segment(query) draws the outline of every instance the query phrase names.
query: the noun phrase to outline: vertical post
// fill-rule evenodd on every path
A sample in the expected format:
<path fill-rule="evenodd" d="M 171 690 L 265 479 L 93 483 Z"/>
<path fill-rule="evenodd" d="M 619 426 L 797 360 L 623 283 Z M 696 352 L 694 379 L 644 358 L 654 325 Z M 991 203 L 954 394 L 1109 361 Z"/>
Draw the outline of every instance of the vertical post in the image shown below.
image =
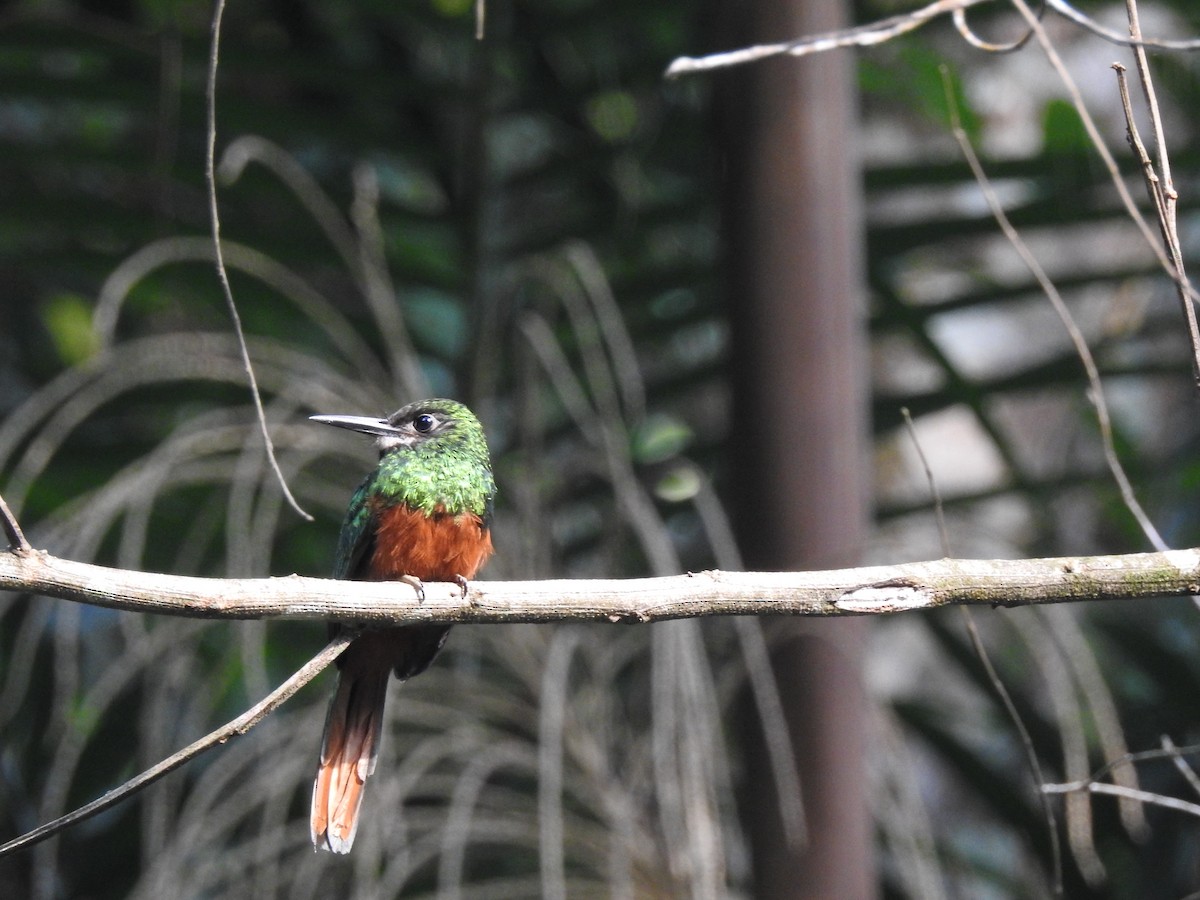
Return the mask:
<path fill-rule="evenodd" d="M 856 119 L 854 59 L 845 52 L 771 60 L 722 77 L 721 130 L 727 177 L 724 187 L 729 259 L 733 381 L 730 501 L 748 567 L 785 570 L 855 564 L 867 536 L 869 475 L 866 331 L 862 283 L 860 189 L 854 132 Z M 756 895 L 763 898 L 869 898 L 876 894 L 872 832 L 866 785 L 865 704 L 861 675 L 865 622 L 842 620 L 771 622 L 778 644 L 773 659 L 797 756 L 808 830 L 806 847 L 787 845 L 763 746 L 749 747 L 745 823 L 753 845 Z M 737 35 L 735 46 L 771 42 L 846 27 L 850 4 L 831 0 L 725 0 L 723 13 Z"/>

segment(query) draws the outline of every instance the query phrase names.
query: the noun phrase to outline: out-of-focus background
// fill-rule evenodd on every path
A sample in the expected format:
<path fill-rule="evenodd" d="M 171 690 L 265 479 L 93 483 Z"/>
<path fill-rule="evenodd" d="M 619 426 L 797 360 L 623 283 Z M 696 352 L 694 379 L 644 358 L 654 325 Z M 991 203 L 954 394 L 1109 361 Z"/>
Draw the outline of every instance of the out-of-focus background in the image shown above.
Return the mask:
<path fill-rule="evenodd" d="M 328 572 L 344 504 L 373 459 L 368 442 L 306 422 L 309 413 L 383 414 L 418 396 L 455 395 L 477 410 L 490 433 L 500 490 L 491 578 L 618 577 L 714 568 L 812 568 L 933 558 L 1115 553 L 1150 549 L 1107 469 L 1080 362 L 1064 326 L 990 214 L 948 125 L 953 103 L 1010 217 L 1056 284 L 1098 361 L 1119 452 L 1141 503 L 1170 546 L 1197 544 L 1200 446 L 1187 342 L 1175 290 L 1128 214 L 1039 40 L 1005 55 L 972 48 L 945 18 L 881 45 L 666 81 L 671 60 L 864 23 L 916 8 L 909 2 L 489 0 L 480 41 L 470 0 L 232 2 L 224 12 L 216 90 L 216 163 L 224 255 L 282 471 L 313 524 L 290 510 L 268 466 L 214 265 L 203 164 L 211 7 L 207 2 L 9 3 L 0 23 L 0 490 L 36 546 L 69 558 L 161 572 L 230 576 Z M 970 644 L 959 610 L 862 622 L 699 620 L 647 626 L 458 627 L 438 664 L 391 695 L 386 740 L 351 856 L 312 853 L 305 814 L 330 677 L 320 679 L 264 724 L 108 813 L 0 862 L 0 897 L 1039 897 L 1054 891 L 1055 849 L 1018 736 Z M 0 597 L 0 842 L 90 800 L 245 709 L 323 646 L 323 626 L 154 619 L 30 597 Z M 1076 779 L 1125 753 L 1200 740 L 1200 611 L 1182 600 L 975 612 L 974 619 L 1050 783 Z M 1079 795 L 1052 803 L 1067 897 L 1178 898 L 1200 890 L 1194 817 Z M 1145 210 L 1140 170 L 1127 147 L 1112 62 L 1133 54 L 1047 12 L 1044 28 Z M 1196 54 L 1156 52 L 1151 60 L 1178 192 L 1184 254 L 1197 258 Z M 1140 5 L 1146 35 L 1200 36 L 1196 4 L 1164 1 Z M 1006 4 L 987 4 L 967 16 L 978 37 L 1003 44 L 1026 30 Z M 1184 771 L 1166 759 L 1136 766 L 1141 789 L 1196 801 Z M 950 547 L 942 545 L 915 436 L 944 500 Z M 1077 8 L 1121 33 L 1125 4 L 1104 0 Z"/>

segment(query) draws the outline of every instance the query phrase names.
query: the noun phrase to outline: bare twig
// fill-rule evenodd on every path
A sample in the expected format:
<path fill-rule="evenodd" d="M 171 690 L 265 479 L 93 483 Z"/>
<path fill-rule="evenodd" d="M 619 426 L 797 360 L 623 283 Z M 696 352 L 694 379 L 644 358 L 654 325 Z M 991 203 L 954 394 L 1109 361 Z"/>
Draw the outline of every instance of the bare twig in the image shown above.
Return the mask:
<path fill-rule="evenodd" d="M 855 46 L 863 47 L 880 44 L 920 27 L 935 18 L 953 11 L 977 5 L 990 0 L 938 0 L 932 4 L 917 10 L 853 28 L 829 32 L 780 43 L 754 46 L 739 50 L 708 55 L 700 58 L 680 57 L 671 63 L 664 75 L 669 78 L 692 73 L 744 64 L 783 55 L 803 56 L 834 49 Z"/>
<path fill-rule="evenodd" d="M 374 318 L 374 326 L 383 340 L 392 372 L 390 378 L 379 376 L 372 381 L 402 396 L 426 396 L 427 381 L 415 352 L 386 262 L 382 229 L 378 216 L 379 186 L 374 168 L 366 164 L 356 166 L 353 174 L 354 194 L 349 222 L 313 176 L 294 157 L 281 147 L 259 136 L 248 135 L 237 138 L 226 147 L 218 171 L 226 183 L 236 180 L 251 162 L 257 162 L 278 177 L 304 207 L 329 240 L 345 265 Z M 364 359 L 374 363 L 374 354 L 369 351 Z M 357 356 L 349 358 L 356 363 L 363 362 Z"/>
<path fill-rule="evenodd" d="M 1084 792 L 1112 795 L 1127 801 L 1152 804 L 1200 816 L 1200 804 L 1193 803 L 1145 791 L 1126 785 L 1112 784 L 1098 780 L 1118 768 L 1132 763 L 1167 758 L 1173 762 L 1196 791 L 1200 792 L 1200 779 L 1182 757 L 1200 753 L 1200 746 L 1176 747 L 1168 736 L 1162 736 L 1162 749 L 1129 753 L 1107 763 L 1087 778 L 1060 784 L 1043 784 L 1041 789 L 1044 795 Z"/>
<path fill-rule="evenodd" d="M 1043 784 L 1042 791 L 1047 794 L 1064 794 L 1082 791 L 1110 795 L 1155 805 L 1200 817 L 1200 804 L 1190 802 L 1141 790 L 1137 790 L 1107 783 L 1085 780 L 1059 784 Z"/>
<path fill-rule="evenodd" d="M 1142 168 L 1149 195 L 1154 204 L 1160 225 L 1165 228 L 1166 212 L 1163 206 L 1165 198 L 1158 175 L 1137 128 L 1130 98 L 1125 66 L 1118 62 L 1111 65 L 1117 76 L 1118 88 L 1127 125 L 1127 138 Z"/>
<path fill-rule="evenodd" d="M 30 553 L 33 549 L 25 537 L 15 517 L 10 510 L 2 496 L 0 496 L 0 520 L 11 550 L 21 553 Z"/>
<path fill-rule="evenodd" d="M 807 36 L 780 43 L 761 45 L 694 58 L 681 56 L 671 63 L 665 74 L 668 79 L 687 74 L 741 65 L 783 55 L 802 56 L 839 48 L 875 46 L 912 31 L 943 15 L 953 14 L 956 26 L 965 39 L 976 47 L 993 52 L 1006 52 L 1018 48 L 1029 39 L 1029 33 L 1012 44 L 994 45 L 978 39 L 965 24 L 965 10 L 991 0 L 937 0 L 924 7 L 853 28 Z M 1200 40 L 1178 40 L 1145 38 L 1139 35 L 1128 37 L 1104 27 L 1063 0 L 1045 0 L 1044 5 L 1080 26 L 1104 39 L 1120 45 L 1175 50 L 1200 50 Z"/>
<path fill-rule="evenodd" d="M 107 809 L 146 787 L 200 754 L 247 732 L 310 681 L 340 655 L 356 634 L 347 629 L 331 641 L 324 649 L 260 702 L 241 715 L 96 800 L 0 846 L 0 857 L 40 842 L 65 829 Z"/>
<path fill-rule="evenodd" d="M 1140 33 L 1128 36 L 1109 29 L 1077 10 L 1064 0 L 1044 0 L 1045 5 L 1094 34 L 1114 44 L 1137 47 L 1149 47 L 1169 50 L 1190 51 L 1200 49 L 1200 39 L 1185 40 L 1145 38 Z"/>
<path fill-rule="evenodd" d="M 981 50 L 991 53 L 1007 53 L 1014 52 L 1024 47 L 1033 35 L 1033 29 L 1028 29 L 1020 38 L 1005 44 L 998 44 L 983 40 L 974 31 L 968 24 L 965 8 L 954 9 L 953 20 L 956 29 L 967 43 Z"/>
<path fill-rule="evenodd" d="M 1118 767 L 1126 764 L 1165 759 L 1180 758 L 1189 755 L 1200 755 L 1200 745 L 1189 745 L 1182 747 L 1176 747 L 1167 736 L 1162 737 L 1163 749 L 1132 752 L 1123 755 L 1106 763 L 1084 780 L 1088 783 L 1098 781 Z"/>
<path fill-rule="evenodd" d="M 574 620 L 637 623 L 714 615 L 787 615 L 820 616 L 877 615 L 958 605 L 1017 606 L 1101 600 L 1134 601 L 1166 596 L 1190 596 L 1200 593 L 1200 548 L 1108 556 L 978 560 L 946 559 L 919 563 L 812 572 L 731 572 L 715 570 L 654 578 L 472 582 L 465 599 L 458 583 L 425 583 L 425 600 L 421 603 L 407 586 L 384 582 L 354 582 L 296 576 L 273 578 L 221 579 L 147 573 L 72 562 L 36 550 L 28 554 L 0 553 L 0 590 L 28 592 L 114 609 L 210 619 L 272 619 L 360 621 L 371 624 L 552 622 Z"/>
<path fill-rule="evenodd" d="M 923 469 L 930 491 L 943 554 L 947 558 L 951 556 L 951 545 L 945 519 L 944 507 L 938 487 L 931 468 L 918 438 L 914 422 L 908 407 L 902 407 L 900 411 L 904 422 Z"/>
<path fill-rule="evenodd" d="M 313 517 L 301 508 L 290 491 L 276 458 L 254 370 L 251 363 L 243 329 L 230 284 L 221 249 L 220 222 L 216 191 L 215 162 L 216 127 L 216 81 L 218 68 L 220 31 L 225 0 L 216 0 L 211 29 L 211 40 L 206 87 L 206 130 L 205 177 L 209 206 L 211 230 L 217 275 L 237 337 L 244 367 L 247 376 L 268 458 L 283 493 L 291 507 L 304 519 L 313 522 Z"/>
<path fill-rule="evenodd" d="M 1197 293 L 1177 279 L 1179 270 L 1155 238 L 1152 229 L 1133 198 L 1116 162 L 1086 106 L 1079 89 L 1045 29 L 1025 0 L 1011 0 L 1012 4 L 1020 13 L 1035 35 L 1048 60 L 1057 73 L 1065 88 L 1091 142 L 1108 172 L 1112 183 L 1130 218 L 1141 233 L 1165 272 L 1184 288 L 1193 300 L 1197 299 Z"/>
<path fill-rule="evenodd" d="M 1136 43 L 1133 48 L 1140 82 L 1143 90 L 1157 151 L 1161 182 L 1164 198 L 1172 202 L 1177 198 L 1174 190 L 1162 121 L 1153 81 L 1144 47 Z M 1129 24 L 1129 35 L 1135 41 L 1140 41 L 1141 37 L 1140 21 L 1136 0 L 1126 0 L 1127 16 Z"/>
<path fill-rule="evenodd" d="M 1033 741 L 1010 694 L 993 666 L 976 625 L 968 610 L 964 608 L 963 612 L 969 638 L 991 684 L 999 697 L 1007 715 L 1015 728 L 1035 784 L 1044 786 L 1045 780 Z M 1042 812 L 1048 824 L 1048 835 L 1051 848 L 1053 888 L 1055 896 L 1062 897 L 1063 891 L 1061 850 L 1055 815 L 1043 788 L 1042 801 Z"/>
<path fill-rule="evenodd" d="M 1161 235 L 1174 270 L 1172 274 L 1182 307 L 1192 352 L 1193 379 L 1200 385 L 1200 325 L 1197 321 L 1192 289 L 1186 275 L 1185 266 L 1177 228 L 1178 194 L 1173 185 L 1161 119 L 1144 50 L 1136 47 L 1139 77 L 1143 85 L 1158 154 L 1158 172 L 1148 153 L 1137 128 L 1132 108 L 1124 66 L 1118 63 L 1114 64 L 1130 144 L 1141 166 L 1148 193 L 1154 205 Z M 1136 28 L 1136 12 L 1131 17 L 1131 30 Z"/>
<path fill-rule="evenodd" d="M 1168 735 L 1163 735 L 1160 740 L 1163 751 L 1169 755 L 1172 762 L 1191 787 L 1194 793 L 1200 795 L 1200 777 L 1184 758 L 1185 750 L 1176 747 Z"/>
<path fill-rule="evenodd" d="M 1124 207 L 1169 275 L 1176 281 L 1185 305 L 1195 361 L 1196 379 L 1200 384 L 1200 329 L 1194 323 L 1195 316 L 1190 304 L 1200 301 L 1200 297 L 1183 276 L 1182 255 L 1175 252 L 1179 240 L 1174 235 L 1174 195 L 1172 190 L 1168 216 L 1163 217 L 1160 197 L 1155 198 L 1170 255 L 1162 249 L 1125 184 L 1115 160 L 1086 107 L 1081 94 L 1039 19 L 1046 6 L 1108 41 L 1137 49 L 1139 66 L 1157 138 L 1161 138 L 1161 126 L 1143 47 L 1177 50 L 1200 50 L 1200 40 L 1175 41 L 1143 38 L 1137 23 L 1136 4 L 1129 0 L 1132 36 L 1126 37 L 1101 26 L 1062 0 L 1045 0 L 1035 12 L 1025 0 L 1009 0 L 1028 25 L 1028 32 L 1013 44 L 995 45 L 979 40 L 966 25 L 965 10 L 987 0 L 939 0 L 920 9 L 855 28 L 804 37 L 781 43 L 756 46 L 697 58 L 681 57 L 668 66 L 667 77 L 745 64 L 781 55 L 802 56 L 839 48 L 875 46 L 908 32 L 939 16 L 952 12 L 957 29 L 970 44 L 988 51 L 1007 52 L 1025 44 L 1033 35 L 1060 77 L 1090 139 L 1105 166 Z M 1164 145 L 1159 139 L 1160 163 L 1169 181 Z"/>
<path fill-rule="evenodd" d="M 1083 365 L 1089 386 L 1088 398 L 1096 412 L 1105 459 L 1125 505 L 1138 523 L 1150 544 L 1161 551 L 1168 547 L 1139 503 L 1115 449 L 1111 421 L 1097 366 L 1087 343 L 1058 290 L 1009 219 L 993 189 L 988 178 L 960 121 L 956 104 L 947 79 L 946 92 L 950 111 L 952 131 L 998 225 L 1039 285 L 1063 323 Z"/>
<path fill-rule="evenodd" d="M 960 607 L 965 627 L 972 647 L 984 670 L 986 676 L 1014 727 L 1026 758 L 1034 784 L 1041 785 L 1044 781 L 1039 759 L 1030 734 L 1007 688 L 993 665 L 970 610 L 965 607 Z M 940 492 L 920 442 L 909 409 L 902 408 L 901 413 L 925 474 L 933 501 L 943 552 L 946 557 L 950 557 L 951 547 Z M 1053 891 L 1056 896 L 1062 896 L 1062 861 L 1056 818 L 1048 797 L 1040 793 L 1039 799 L 1046 825 L 1051 850 Z"/>

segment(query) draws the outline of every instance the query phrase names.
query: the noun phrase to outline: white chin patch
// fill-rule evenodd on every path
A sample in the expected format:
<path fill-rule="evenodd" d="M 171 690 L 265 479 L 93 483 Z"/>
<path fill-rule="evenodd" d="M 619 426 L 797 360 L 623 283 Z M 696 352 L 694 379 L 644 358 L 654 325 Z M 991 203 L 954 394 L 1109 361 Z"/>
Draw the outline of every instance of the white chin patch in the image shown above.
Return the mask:
<path fill-rule="evenodd" d="M 401 447 L 407 447 L 412 445 L 412 439 L 405 436 L 379 436 L 377 439 L 377 445 L 380 452 L 386 452 Z"/>

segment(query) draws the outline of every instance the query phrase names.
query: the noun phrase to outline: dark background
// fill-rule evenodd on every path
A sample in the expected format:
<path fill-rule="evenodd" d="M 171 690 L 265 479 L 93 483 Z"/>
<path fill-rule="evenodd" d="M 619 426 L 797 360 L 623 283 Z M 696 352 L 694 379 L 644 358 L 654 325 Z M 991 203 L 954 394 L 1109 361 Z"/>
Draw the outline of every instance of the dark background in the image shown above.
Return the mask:
<path fill-rule="evenodd" d="M 217 91 L 219 198 L 226 259 L 282 468 L 313 525 L 287 508 L 265 462 L 227 313 L 212 269 L 204 175 L 204 91 L 212 9 L 198 2 L 9 4 L 0 19 L 0 489 L 36 545 L 71 558 L 166 572 L 230 576 L 328 572 L 341 511 L 372 456 L 365 443 L 306 424 L 308 413 L 382 414 L 419 394 L 460 396 L 486 421 L 500 486 L 494 578 L 634 576 L 718 567 L 817 568 L 941 556 L 926 482 L 899 414 L 907 406 L 944 495 L 954 556 L 1129 552 L 1149 547 L 1105 474 L 1079 362 L 1044 299 L 998 233 L 950 136 L 940 66 L 1010 214 L 1050 270 L 1096 351 L 1113 407 L 1118 445 L 1142 501 L 1172 546 L 1196 544 L 1196 402 L 1178 308 L 1036 45 L 1000 58 L 966 47 L 947 20 L 880 47 L 666 82 L 672 58 L 815 33 L 896 13 L 892 4 L 489 2 L 486 39 L 476 42 L 466 1 L 347 3 L 239 2 L 225 10 Z M 0 895 L 16 897 L 385 896 L 1037 896 L 1053 883 L 1049 834 L 1015 734 L 953 611 L 870 623 L 698 621 L 647 627 L 458 628 L 438 666 L 392 696 L 389 733 L 352 857 L 314 856 L 303 820 L 329 679 L 320 680 L 265 724 L 107 814 L 0 863 Z M 100 794 L 244 709 L 322 646 L 318 625 L 159 621 L 23 596 L 0 601 L 0 840 L 15 836 Z M 1047 780 L 1075 779 L 1123 752 L 1197 740 L 1197 611 L 1188 601 L 975 613 L 996 665 L 1030 731 Z M 1193 820 L 1177 812 L 1123 810 L 1100 798 L 1077 806 L 1070 840 L 1056 800 L 1067 897 L 1180 897 L 1200 889 Z M 1187 252 L 1194 243 L 1196 58 L 1155 54 Z M 1130 52 L 1046 18 L 1140 199 L 1108 63 Z M 1190 38 L 1200 27 L 1191 3 L 1143 10 L 1146 32 Z M 1194 800 L 1175 765 L 1141 765 L 1142 788 Z M 1020 32 L 1012 13 L 977 12 L 970 22 L 996 41 Z M 807 814 L 807 850 L 794 837 L 797 768 Z M 1079 4 L 1120 30 L 1121 3 Z"/>

